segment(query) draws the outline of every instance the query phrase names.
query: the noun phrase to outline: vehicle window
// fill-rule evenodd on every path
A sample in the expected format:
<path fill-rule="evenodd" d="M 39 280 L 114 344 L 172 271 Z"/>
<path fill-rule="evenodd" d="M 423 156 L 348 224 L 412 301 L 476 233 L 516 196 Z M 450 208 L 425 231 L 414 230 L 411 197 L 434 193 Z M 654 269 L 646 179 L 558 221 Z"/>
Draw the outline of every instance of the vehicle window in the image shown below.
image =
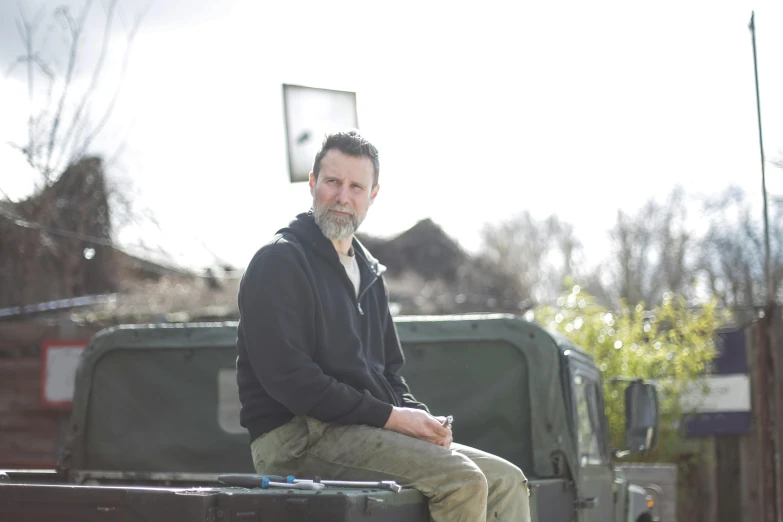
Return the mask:
<path fill-rule="evenodd" d="M 574 382 L 575 403 L 577 412 L 577 431 L 580 466 L 584 466 L 605 463 L 602 454 L 600 440 L 600 425 L 598 421 L 597 395 L 594 384 L 580 375 L 575 375 Z"/>
<path fill-rule="evenodd" d="M 603 404 L 600 399 L 599 386 L 601 385 L 594 381 L 589 381 L 586 385 L 586 391 L 588 406 L 590 410 L 591 418 L 593 420 L 592 424 L 598 440 L 601 462 L 609 464 L 610 458 L 609 459 L 608 434 L 602 429 L 606 426 L 600 422 L 603 417 Z"/>

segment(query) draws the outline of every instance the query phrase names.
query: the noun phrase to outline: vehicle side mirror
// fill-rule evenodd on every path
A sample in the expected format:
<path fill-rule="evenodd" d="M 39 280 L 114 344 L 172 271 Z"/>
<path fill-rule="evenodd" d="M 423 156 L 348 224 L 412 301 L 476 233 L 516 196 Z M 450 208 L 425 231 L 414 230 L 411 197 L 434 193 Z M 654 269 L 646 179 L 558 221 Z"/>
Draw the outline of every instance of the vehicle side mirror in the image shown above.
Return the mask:
<path fill-rule="evenodd" d="M 625 390 L 625 414 L 626 418 L 625 427 L 626 447 L 633 452 L 640 452 L 652 449 L 657 444 L 658 434 L 658 409 L 657 390 L 655 386 L 641 381 L 632 381 Z"/>

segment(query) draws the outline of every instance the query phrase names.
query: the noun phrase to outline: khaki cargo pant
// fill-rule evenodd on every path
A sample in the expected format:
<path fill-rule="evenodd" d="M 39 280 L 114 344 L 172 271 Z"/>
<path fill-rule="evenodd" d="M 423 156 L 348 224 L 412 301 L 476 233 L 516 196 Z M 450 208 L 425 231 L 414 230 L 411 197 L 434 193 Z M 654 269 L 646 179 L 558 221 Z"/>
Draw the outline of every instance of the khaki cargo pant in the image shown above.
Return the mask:
<path fill-rule="evenodd" d="M 431 517 L 434 522 L 482 522 L 486 521 L 529 522 L 529 492 L 526 478 L 520 469 L 507 461 L 484 452 L 455 443 L 448 449 L 387 430 L 360 425 L 327 424 L 312 418 L 298 416 L 288 423 L 256 439 L 250 446 L 257 474 L 293 475 L 303 478 L 318 476 L 324 479 L 368 481 L 393 480 L 403 486 L 415 488 L 428 497 Z"/>

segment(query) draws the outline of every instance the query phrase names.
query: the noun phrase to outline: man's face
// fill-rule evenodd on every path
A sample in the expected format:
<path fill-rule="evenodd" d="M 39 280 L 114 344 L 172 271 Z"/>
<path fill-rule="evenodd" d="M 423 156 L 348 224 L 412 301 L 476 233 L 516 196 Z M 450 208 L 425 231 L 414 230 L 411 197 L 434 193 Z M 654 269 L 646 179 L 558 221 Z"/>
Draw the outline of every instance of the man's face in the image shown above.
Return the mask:
<path fill-rule="evenodd" d="M 332 240 L 345 240 L 351 238 L 365 218 L 369 207 L 376 196 L 380 186 L 374 185 L 374 168 L 371 159 L 367 157 L 356 157 L 345 154 L 336 149 L 331 149 L 322 157 L 318 179 L 316 180 L 313 173 L 310 174 L 310 187 L 313 198 L 313 207 L 316 222 L 325 236 Z"/>

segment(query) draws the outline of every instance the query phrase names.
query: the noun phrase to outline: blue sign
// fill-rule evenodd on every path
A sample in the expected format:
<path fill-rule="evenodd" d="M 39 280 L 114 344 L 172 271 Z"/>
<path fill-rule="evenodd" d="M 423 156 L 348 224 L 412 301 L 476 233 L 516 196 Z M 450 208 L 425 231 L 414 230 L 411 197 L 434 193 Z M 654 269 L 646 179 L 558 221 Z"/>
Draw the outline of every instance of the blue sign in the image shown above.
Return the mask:
<path fill-rule="evenodd" d="M 737 374 L 748 374 L 748 367 L 746 350 L 745 333 L 742 329 L 729 331 L 718 332 L 716 343 L 717 354 L 712 363 L 712 369 L 711 373 L 714 375 Z"/>
<path fill-rule="evenodd" d="M 686 415 L 683 420 L 683 426 L 688 437 L 704 437 L 718 435 L 740 435 L 748 433 L 751 428 L 751 412 L 723 412 Z"/>

